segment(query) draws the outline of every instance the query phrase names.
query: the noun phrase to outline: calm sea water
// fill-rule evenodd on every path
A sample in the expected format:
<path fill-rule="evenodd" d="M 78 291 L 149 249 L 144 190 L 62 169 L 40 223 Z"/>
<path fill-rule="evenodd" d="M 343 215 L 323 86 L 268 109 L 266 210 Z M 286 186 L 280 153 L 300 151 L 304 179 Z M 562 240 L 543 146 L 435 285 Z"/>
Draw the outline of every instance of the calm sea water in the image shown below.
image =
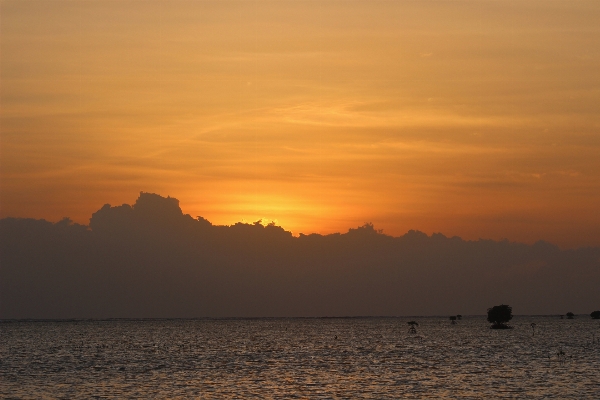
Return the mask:
<path fill-rule="evenodd" d="M 514 330 L 490 330 L 484 317 L 467 317 L 453 326 L 447 318 L 414 318 L 202 320 L 113 320 L 108 321 L 0 322 L 0 398 L 206 398 L 344 398 L 600 398 L 600 322 L 586 317 L 562 321 L 556 317 L 515 317 L 512 322 Z M 408 320 L 418 321 L 417 335 L 408 333 Z M 536 324 L 535 337 L 532 333 L 531 322 Z"/>

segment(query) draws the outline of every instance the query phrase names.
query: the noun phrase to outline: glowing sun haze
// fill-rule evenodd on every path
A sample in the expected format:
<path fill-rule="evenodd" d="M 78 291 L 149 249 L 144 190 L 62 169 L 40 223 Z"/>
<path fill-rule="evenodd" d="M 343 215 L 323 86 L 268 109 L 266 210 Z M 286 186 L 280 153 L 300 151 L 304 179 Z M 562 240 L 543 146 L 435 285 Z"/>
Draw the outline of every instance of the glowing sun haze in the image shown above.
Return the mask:
<path fill-rule="evenodd" d="M 541 238 L 566 247 L 600 245 L 600 11 L 599 1 L 157 1 L 0 1 L 1 10 L 1 180 L 0 215 L 54 219 L 66 216 L 84 224 L 104 204 L 133 203 L 141 190 L 179 198 L 183 212 L 204 217 L 216 225 L 268 218 L 294 233 L 343 231 L 369 221 L 386 233 L 399 236 L 411 228 L 470 239 L 487 238 L 533 242 Z"/>

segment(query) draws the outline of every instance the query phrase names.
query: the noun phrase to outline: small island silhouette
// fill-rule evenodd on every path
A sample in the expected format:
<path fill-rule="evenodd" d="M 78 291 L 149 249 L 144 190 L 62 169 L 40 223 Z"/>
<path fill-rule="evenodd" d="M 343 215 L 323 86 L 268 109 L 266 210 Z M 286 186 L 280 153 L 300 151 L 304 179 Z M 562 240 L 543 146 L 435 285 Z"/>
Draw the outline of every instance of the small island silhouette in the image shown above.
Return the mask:
<path fill-rule="evenodd" d="M 503 304 L 501 305 L 492 307 L 487 310 L 487 318 L 488 322 L 492 323 L 491 329 L 512 329 L 512 327 L 507 324 L 513 317 L 512 312 L 512 307 Z"/>

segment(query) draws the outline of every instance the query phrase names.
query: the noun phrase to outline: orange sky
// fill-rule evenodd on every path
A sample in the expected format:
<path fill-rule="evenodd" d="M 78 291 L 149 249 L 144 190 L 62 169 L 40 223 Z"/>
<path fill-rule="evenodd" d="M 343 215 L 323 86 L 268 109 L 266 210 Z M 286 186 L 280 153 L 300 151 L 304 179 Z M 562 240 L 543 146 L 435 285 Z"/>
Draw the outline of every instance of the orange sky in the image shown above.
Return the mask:
<path fill-rule="evenodd" d="M 344 231 L 369 221 L 388 234 L 401 235 L 411 228 L 471 239 L 486 238 L 533 242 L 542 238 L 566 247 L 600 244 L 600 3 L 596 1 L 197 1 L 0 1 L 1 35 L 0 217 L 17 216 L 57 220 L 66 215 L 83 224 L 104 204 L 133 203 L 141 190 L 179 198 L 183 211 L 221 225 L 267 218 L 296 233 Z"/>

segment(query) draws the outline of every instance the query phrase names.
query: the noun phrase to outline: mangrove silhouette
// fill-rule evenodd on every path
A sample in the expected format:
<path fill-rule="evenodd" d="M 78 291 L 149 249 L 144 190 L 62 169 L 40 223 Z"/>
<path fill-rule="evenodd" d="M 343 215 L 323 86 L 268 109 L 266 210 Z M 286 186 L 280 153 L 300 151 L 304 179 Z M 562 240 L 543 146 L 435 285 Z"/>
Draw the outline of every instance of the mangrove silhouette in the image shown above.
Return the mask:
<path fill-rule="evenodd" d="M 54 223 L 43 220 L 8 218 L 0 219 L 0 318 L 118 318 L 300 316 L 417 315 L 450 315 L 456 308 L 472 315 L 479 313 L 482 305 L 509 302 L 526 314 L 549 314 L 568 307 L 579 310 L 589 309 L 597 303 L 597 289 L 600 285 L 600 248 L 563 250 L 543 241 L 532 245 L 492 240 L 465 241 L 458 237 L 447 237 L 439 233 L 431 235 L 412 230 L 399 237 L 386 235 L 368 223 L 345 232 L 326 235 L 301 233 L 297 236 L 274 224 L 263 225 L 261 221 L 218 226 L 201 217 L 193 217 L 182 212 L 177 199 L 143 192 L 133 205 L 105 205 L 92 215 L 88 226 L 74 223 L 67 218 Z"/>
<path fill-rule="evenodd" d="M 406 323 L 409 325 L 408 333 L 412 334 L 416 334 L 417 333 L 416 326 L 420 325 L 415 321 L 410 321 Z"/>
<path fill-rule="evenodd" d="M 593 311 L 590 315 L 592 319 L 600 319 L 600 311 Z"/>
<path fill-rule="evenodd" d="M 569 312 L 566 314 L 567 318 L 568 319 L 574 319 L 575 314 L 571 312 Z"/>
<path fill-rule="evenodd" d="M 491 329 L 512 329 L 512 327 L 506 324 L 513 318 L 512 311 L 512 307 L 503 304 L 488 309 L 487 314 L 487 318 L 488 322 L 492 323 Z"/>

